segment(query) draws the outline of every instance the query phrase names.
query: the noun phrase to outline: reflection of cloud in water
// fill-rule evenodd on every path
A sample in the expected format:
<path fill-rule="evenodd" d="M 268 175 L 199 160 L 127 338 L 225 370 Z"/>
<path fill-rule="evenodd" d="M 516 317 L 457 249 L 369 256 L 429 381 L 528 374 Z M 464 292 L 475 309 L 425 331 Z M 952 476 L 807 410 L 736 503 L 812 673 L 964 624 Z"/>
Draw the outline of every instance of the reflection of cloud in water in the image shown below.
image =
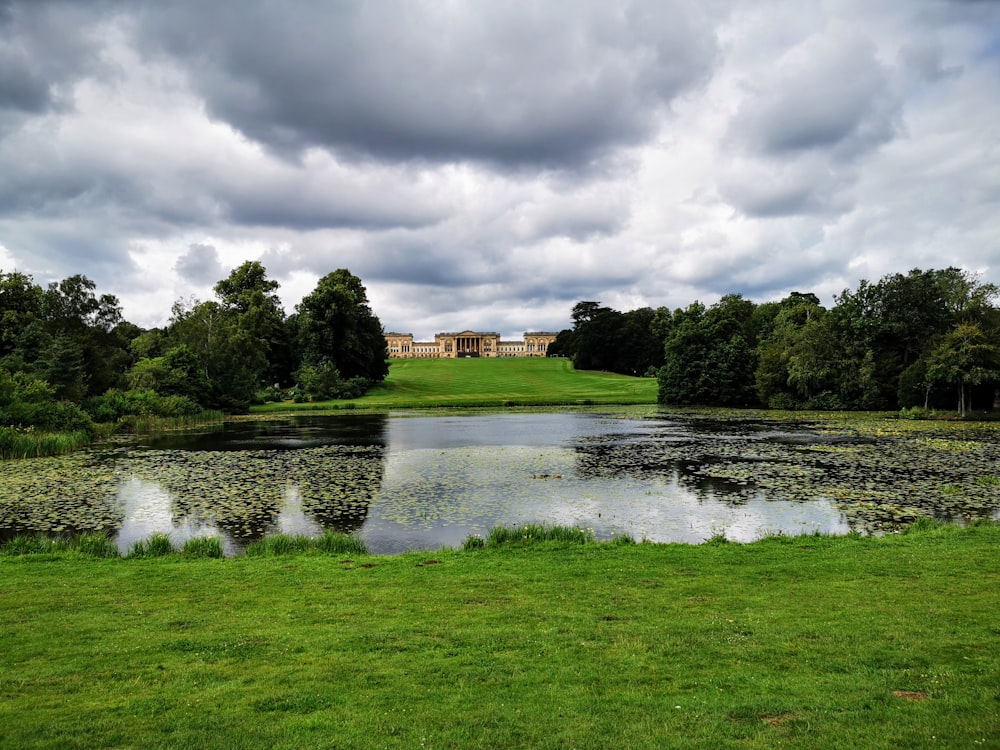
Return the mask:
<path fill-rule="evenodd" d="M 288 486 L 284 494 L 284 503 L 275 521 L 269 531 L 285 534 L 311 536 L 317 536 L 322 534 L 322 528 L 313 520 L 306 515 L 303 509 L 300 489 L 296 486 Z"/>
<path fill-rule="evenodd" d="M 157 533 L 169 534 L 174 546 L 181 546 L 190 538 L 200 536 L 221 536 L 218 528 L 203 520 L 187 514 L 178 518 L 174 515 L 172 495 L 158 483 L 132 475 L 118 486 L 117 496 L 119 504 L 123 511 L 124 520 L 117 534 L 116 543 L 124 554 L 137 542 Z"/>
<path fill-rule="evenodd" d="M 419 547 L 425 537 L 436 536 L 439 544 L 458 544 L 468 533 L 485 533 L 492 526 L 535 522 L 592 528 L 600 539 L 622 534 L 658 542 L 700 542 L 722 532 L 733 541 L 749 541 L 771 533 L 795 535 L 810 532 L 845 533 L 850 530 L 844 518 L 827 500 L 804 503 L 765 500 L 759 493 L 744 497 L 735 505 L 730 496 L 693 489 L 675 474 L 610 472 L 598 477 L 593 471 L 581 476 L 577 453 L 566 447 L 524 446 L 469 446 L 428 450 L 389 450 L 383 485 L 364 531 L 372 548 L 387 542 L 393 529 L 399 536 L 411 535 L 409 542 L 396 548 Z M 441 542 L 442 533 L 452 538 Z"/>
<path fill-rule="evenodd" d="M 621 497 L 614 503 L 595 501 L 565 505 L 554 504 L 545 509 L 547 522 L 591 528 L 599 538 L 609 538 L 616 535 L 629 534 L 638 541 L 699 543 L 717 534 L 724 534 L 730 541 L 749 542 L 770 534 L 800 535 L 816 532 L 842 534 L 850 531 L 847 521 L 831 503 L 824 501 L 801 503 L 786 501 L 768 501 L 759 496 L 742 505 L 736 505 L 705 497 L 675 484 L 666 485 L 658 492 L 653 491 Z"/>

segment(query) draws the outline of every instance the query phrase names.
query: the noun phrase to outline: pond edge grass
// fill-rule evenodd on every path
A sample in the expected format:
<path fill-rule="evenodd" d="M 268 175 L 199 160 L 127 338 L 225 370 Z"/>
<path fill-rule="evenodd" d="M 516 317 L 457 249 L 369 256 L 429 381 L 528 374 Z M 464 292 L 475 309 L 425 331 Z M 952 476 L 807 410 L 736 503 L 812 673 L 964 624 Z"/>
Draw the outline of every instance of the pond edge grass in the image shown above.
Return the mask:
<path fill-rule="evenodd" d="M 829 534 L 817 531 L 800 535 L 770 534 L 751 542 L 735 542 L 718 533 L 700 543 L 636 541 L 632 536 L 625 534 L 602 540 L 596 538 L 592 530 L 580 527 L 536 524 L 493 527 L 486 535 L 470 534 L 457 551 L 464 552 L 568 548 L 585 546 L 618 547 L 639 545 L 692 547 L 726 545 L 746 547 L 774 543 L 801 543 L 810 539 L 849 540 L 867 539 L 876 542 L 897 537 L 926 537 L 974 534 L 977 530 L 1000 528 L 1000 520 L 985 518 L 963 524 L 923 517 L 891 534 L 872 536 L 854 532 L 846 534 Z M 224 558 L 224 546 L 221 537 L 190 537 L 180 546 L 174 544 L 169 534 L 157 533 L 136 542 L 123 555 L 109 534 L 100 531 L 50 536 L 42 533 L 17 535 L 0 544 L 0 558 L 24 557 L 58 559 L 63 557 L 125 560 L 164 558 Z M 398 555 L 372 555 L 361 537 L 327 530 L 322 536 L 273 534 L 248 544 L 243 556 L 251 558 L 304 555 L 356 555 L 372 557 L 394 557 Z M 410 550 L 414 554 L 427 555 L 435 550 Z M 437 551 L 455 551 L 449 547 Z"/>

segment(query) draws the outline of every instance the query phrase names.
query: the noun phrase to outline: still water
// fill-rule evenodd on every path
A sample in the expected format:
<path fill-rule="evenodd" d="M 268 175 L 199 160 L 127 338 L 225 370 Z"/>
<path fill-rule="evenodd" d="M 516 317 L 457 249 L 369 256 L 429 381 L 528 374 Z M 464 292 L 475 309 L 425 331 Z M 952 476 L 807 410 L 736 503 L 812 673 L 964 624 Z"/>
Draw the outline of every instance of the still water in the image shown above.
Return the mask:
<path fill-rule="evenodd" d="M 637 409 L 624 412 L 586 411 L 420 414 L 352 414 L 231 422 L 220 429 L 181 433 L 62 457 L 0 464 L 0 532 L 113 530 L 122 551 L 153 533 L 169 533 L 176 545 L 195 535 L 221 536 L 228 554 L 239 554 L 250 541 L 275 532 L 315 535 L 326 529 L 357 533 L 375 554 L 458 545 L 470 534 L 486 534 L 492 526 L 536 522 L 587 527 L 600 539 L 627 533 L 637 540 L 696 542 L 721 534 L 734 541 L 750 541 L 766 534 L 878 532 L 923 515 L 965 519 L 998 515 L 1000 493 L 985 472 L 1000 456 L 992 433 L 962 444 L 964 456 L 975 441 L 980 462 L 957 461 L 953 469 L 941 462 L 952 453 L 923 434 L 871 437 L 850 429 L 737 417 L 721 419 Z M 933 456 L 917 457 L 917 450 L 933 451 Z"/>

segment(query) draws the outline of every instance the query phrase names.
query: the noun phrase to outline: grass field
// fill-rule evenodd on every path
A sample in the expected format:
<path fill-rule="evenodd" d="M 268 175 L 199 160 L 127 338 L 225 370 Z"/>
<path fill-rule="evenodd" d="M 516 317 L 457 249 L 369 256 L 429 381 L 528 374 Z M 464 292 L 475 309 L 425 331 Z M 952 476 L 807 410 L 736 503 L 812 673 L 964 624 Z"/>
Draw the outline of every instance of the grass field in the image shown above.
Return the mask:
<path fill-rule="evenodd" d="M 656 402 L 657 382 L 652 378 L 636 378 L 610 373 L 574 370 L 569 360 L 561 358 L 520 358 L 498 359 L 472 358 L 468 359 L 428 359 L 392 360 L 388 378 L 360 399 L 306 404 L 268 404 L 253 411 L 271 411 L 295 408 L 383 408 L 469 406 L 627 404 L 651 404 Z"/>
<path fill-rule="evenodd" d="M 748 544 L 662 545 L 542 544 L 378 557 L 310 554 L 228 559 L 170 557 L 99 560 L 69 553 L 0 558 L 0 747 L 7 748 L 725 748 L 967 748 L 1000 747 L 1000 525 L 933 528 L 893 537 L 784 537 Z"/>

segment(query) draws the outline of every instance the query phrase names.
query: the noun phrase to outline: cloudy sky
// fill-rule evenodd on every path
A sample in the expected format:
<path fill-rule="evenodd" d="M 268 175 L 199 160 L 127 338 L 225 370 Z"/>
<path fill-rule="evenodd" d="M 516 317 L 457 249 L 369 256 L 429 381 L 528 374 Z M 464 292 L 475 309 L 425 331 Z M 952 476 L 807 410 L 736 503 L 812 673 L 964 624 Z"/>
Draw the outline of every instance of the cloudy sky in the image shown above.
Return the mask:
<path fill-rule="evenodd" d="M 836 292 L 889 273 L 956 265 L 1000 284 L 1000 2 L 947 0 L 524 0 L 0 0 L 0 270 L 29 272 L 41 284 L 82 272 L 122 302 L 126 318 L 145 327 L 164 324 L 176 299 L 211 298 L 211 286 L 244 260 L 261 260 L 290 312 L 323 274 L 345 267 L 361 278 L 383 326 L 427 337 L 437 331 L 474 328 L 516 335 L 526 330 L 565 328 L 574 302 L 594 299 L 621 310 L 714 301 L 732 291 L 762 302 L 795 290 L 816 292 L 828 306 Z"/>

